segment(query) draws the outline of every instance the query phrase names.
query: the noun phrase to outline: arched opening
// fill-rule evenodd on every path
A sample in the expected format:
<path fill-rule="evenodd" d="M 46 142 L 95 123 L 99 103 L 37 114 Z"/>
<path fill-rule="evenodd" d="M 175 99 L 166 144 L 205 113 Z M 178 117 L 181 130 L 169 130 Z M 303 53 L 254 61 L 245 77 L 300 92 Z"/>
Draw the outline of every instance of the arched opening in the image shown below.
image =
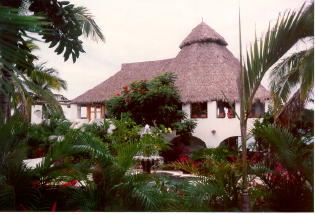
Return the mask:
<path fill-rule="evenodd" d="M 189 137 L 183 137 L 179 136 L 174 138 L 171 142 L 171 149 L 166 151 L 164 151 L 160 154 L 164 157 L 164 162 L 167 163 L 173 162 L 181 159 L 181 157 L 191 157 L 192 153 L 203 148 L 207 148 L 205 142 L 198 138 L 193 136 Z"/>
<path fill-rule="evenodd" d="M 219 147 L 226 146 L 229 150 L 234 151 L 238 151 L 238 149 L 241 144 L 241 140 L 239 136 L 231 136 L 233 137 L 229 137 L 223 140 L 219 145 Z"/>
<path fill-rule="evenodd" d="M 220 143 L 219 147 L 227 147 L 227 148 L 230 152 L 234 152 L 240 156 L 241 154 L 242 149 L 241 146 L 241 137 L 237 136 L 234 136 L 227 138 Z M 256 149 L 255 139 L 253 137 L 247 140 L 247 159 L 252 160 L 258 161 L 262 159 L 263 155 L 263 153 Z"/>

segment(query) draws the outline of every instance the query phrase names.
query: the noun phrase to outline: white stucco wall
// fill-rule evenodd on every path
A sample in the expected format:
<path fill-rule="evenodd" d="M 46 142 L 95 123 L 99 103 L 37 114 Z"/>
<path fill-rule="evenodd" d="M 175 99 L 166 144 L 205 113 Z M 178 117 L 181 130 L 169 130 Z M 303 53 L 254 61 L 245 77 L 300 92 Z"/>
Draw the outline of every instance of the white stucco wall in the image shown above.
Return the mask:
<path fill-rule="evenodd" d="M 37 124 L 41 123 L 43 119 L 42 118 L 42 105 L 32 105 L 31 114 L 31 123 Z"/>
<path fill-rule="evenodd" d="M 224 140 L 230 137 L 235 136 L 240 136 L 240 123 L 237 117 L 231 119 L 226 116 L 225 118 L 217 118 L 217 106 L 216 101 L 212 101 L 207 103 L 207 118 L 199 118 L 195 119 L 197 123 L 193 136 L 200 138 L 201 140 L 205 142 L 207 147 L 216 147 Z M 67 105 L 61 105 L 65 116 L 69 121 L 81 123 L 88 123 L 88 119 L 80 119 L 80 107 L 75 104 L 71 104 L 69 108 Z M 38 124 L 42 122 L 42 105 L 32 105 L 32 111 L 31 122 Z M 183 104 L 182 107 L 183 111 L 187 114 L 188 118 L 190 118 L 191 104 Z M 258 118 L 249 118 L 248 121 L 248 132 L 252 128 L 254 121 Z M 239 115 L 240 111 L 240 104 L 236 102 L 235 107 L 236 111 Z M 268 108 L 268 101 L 265 104 L 265 112 Z"/>
<path fill-rule="evenodd" d="M 224 118 L 218 118 L 216 113 L 217 107 L 216 101 L 212 101 L 207 103 L 207 118 L 199 118 L 195 119 L 197 123 L 197 126 L 194 131 L 193 136 L 197 137 L 204 141 L 207 147 L 217 147 L 221 142 L 227 138 L 234 136 L 240 136 L 240 123 L 237 117 L 233 118 L 228 118 L 227 116 Z M 187 113 L 188 118 L 190 118 L 190 104 L 185 104 L 181 107 L 185 113 Z M 258 118 L 250 118 L 248 121 L 248 132 L 252 128 L 254 121 Z M 236 111 L 239 115 L 240 111 L 240 104 L 236 102 L 235 107 Z M 265 110 L 267 110 L 267 102 L 265 105 Z"/>
<path fill-rule="evenodd" d="M 79 117 L 78 106 L 75 104 L 71 104 L 69 108 L 68 105 L 61 105 L 62 109 L 66 119 L 73 122 L 87 123 L 89 121 L 86 119 L 80 119 Z M 42 122 L 43 121 L 42 116 L 42 105 L 34 105 L 32 106 L 31 115 L 31 123 L 38 124 Z"/>

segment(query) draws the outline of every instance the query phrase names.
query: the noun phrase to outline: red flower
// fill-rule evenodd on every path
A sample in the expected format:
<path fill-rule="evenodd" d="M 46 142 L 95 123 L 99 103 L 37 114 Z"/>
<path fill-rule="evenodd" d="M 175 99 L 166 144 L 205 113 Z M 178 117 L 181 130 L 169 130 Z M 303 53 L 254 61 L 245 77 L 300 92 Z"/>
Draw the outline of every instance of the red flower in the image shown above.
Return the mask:
<path fill-rule="evenodd" d="M 236 162 L 237 161 L 237 157 L 232 156 L 228 156 L 227 159 L 231 162 Z"/>
<path fill-rule="evenodd" d="M 33 188 L 37 188 L 40 187 L 40 181 L 38 180 L 33 180 L 31 183 Z"/>
<path fill-rule="evenodd" d="M 181 156 L 180 158 L 179 156 L 179 161 L 181 162 L 185 162 L 189 160 L 189 158 L 185 156 Z"/>
<path fill-rule="evenodd" d="M 142 94 L 146 94 L 146 91 L 144 90 L 141 91 Z"/>
<path fill-rule="evenodd" d="M 27 210 L 21 202 L 19 205 L 20 210 L 23 211 L 27 211 Z"/>
<path fill-rule="evenodd" d="M 230 108 L 229 107 L 228 112 L 227 114 L 228 118 L 234 118 L 234 114 L 232 109 Z"/>
<path fill-rule="evenodd" d="M 275 171 L 281 173 L 283 171 L 283 167 L 281 163 L 276 163 L 275 167 Z"/>
<path fill-rule="evenodd" d="M 133 88 L 134 91 L 138 91 L 140 89 L 136 88 Z"/>
<path fill-rule="evenodd" d="M 225 118 L 225 114 L 226 113 L 223 112 L 219 113 L 219 118 Z"/>
<path fill-rule="evenodd" d="M 122 95 L 120 93 L 116 93 L 118 94 L 116 94 L 114 95 L 118 97 Z"/>
<path fill-rule="evenodd" d="M 129 94 L 130 90 L 129 90 L 127 85 L 123 87 L 124 92 L 128 94 Z"/>
<path fill-rule="evenodd" d="M 55 200 L 51 209 L 51 212 L 56 212 L 57 204 L 57 202 Z"/>
<path fill-rule="evenodd" d="M 193 167 L 194 166 L 198 166 L 202 164 L 202 162 L 200 161 L 196 161 L 192 162 Z"/>
<path fill-rule="evenodd" d="M 72 181 L 64 183 L 63 186 L 68 187 L 69 186 L 73 186 L 79 181 L 75 180 L 72 180 Z"/>
<path fill-rule="evenodd" d="M 130 102 L 131 100 L 131 98 L 125 98 L 124 101 L 126 102 Z"/>

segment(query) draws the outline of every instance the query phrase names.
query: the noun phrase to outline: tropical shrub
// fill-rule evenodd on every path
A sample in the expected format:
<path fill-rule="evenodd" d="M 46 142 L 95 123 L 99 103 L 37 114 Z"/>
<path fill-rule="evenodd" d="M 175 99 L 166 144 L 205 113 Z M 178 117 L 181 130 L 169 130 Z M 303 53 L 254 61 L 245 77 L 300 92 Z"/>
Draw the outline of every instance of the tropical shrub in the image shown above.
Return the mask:
<path fill-rule="evenodd" d="M 190 120 L 185 120 L 186 117 L 184 113 L 181 109 L 181 104 L 180 97 L 175 85 L 175 75 L 171 73 L 165 73 L 165 74 L 154 78 L 150 81 L 143 80 L 134 82 L 128 86 L 124 86 L 122 91 L 112 98 L 106 101 L 106 106 L 109 113 L 109 116 L 114 118 L 119 119 L 122 113 L 130 113 L 133 120 L 138 124 L 143 126 L 147 124 L 156 126 L 157 125 L 163 125 L 166 127 L 176 128 L 182 133 L 190 133 L 195 128 L 195 124 Z"/>
<path fill-rule="evenodd" d="M 263 160 L 255 165 L 252 165 L 250 171 L 257 176 L 264 182 L 265 186 L 260 189 L 264 194 L 258 200 L 264 207 L 274 211 L 312 211 L 313 209 L 313 160 L 313 153 L 314 149 L 313 142 L 313 124 L 312 120 L 306 119 L 305 115 L 310 114 L 314 111 L 304 110 L 289 128 L 280 128 L 273 124 L 269 117 L 261 122 L 256 122 L 252 132 L 256 140 L 257 148 L 261 150 L 264 154 Z"/>
<path fill-rule="evenodd" d="M 102 122 L 95 123 L 89 124 L 84 124 L 82 129 L 84 132 L 88 132 L 93 134 L 101 139 L 102 139 L 103 142 L 107 142 L 109 141 L 108 134 L 108 130 L 110 126 L 110 121 L 104 119 Z"/>
<path fill-rule="evenodd" d="M 66 134 L 70 129 L 71 123 L 58 113 L 52 114 L 48 120 L 44 120 L 41 124 L 32 124 L 27 126 L 27 130 L 26 134 L 27 138 L 27 144 L 32 147 L 29 150 L 28 156 L 31 158 L 36 157 L 42 157 L 46 154 L 49 149 L 50 145 Z"/>
<path fill-rule="evenodd" d="M 239 192 L 241 187 L 239 181 L 241 177 L 241 167 L 239 162 L 232 162 L 220 160 L 219 162 L 210 157 L 213 157 L 212 152 L 207 156 L 206 150 L 200 158 L 198 155 L 198 161 L 190 159 L 187 159 L 169 164 L 169 166 L 189 172 L 196 175 L 198 177 L 190 179 L 192 186 L 188 186 L 182 189 L 184 197 L 183 201 L 185 201 L 184 205 L 188 211 L 239 211 Z"/>

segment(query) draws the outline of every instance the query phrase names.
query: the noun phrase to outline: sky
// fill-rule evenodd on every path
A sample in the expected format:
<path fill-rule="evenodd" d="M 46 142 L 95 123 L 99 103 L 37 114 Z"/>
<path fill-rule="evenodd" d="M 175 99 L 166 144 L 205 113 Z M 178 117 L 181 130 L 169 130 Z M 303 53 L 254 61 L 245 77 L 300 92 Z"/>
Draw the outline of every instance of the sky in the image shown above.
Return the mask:
<path fill-rule="evenodd" d="M 298 10 L 305 0 L 222 0 L 218 1 L 212 0 L 87 0 L 70 0 L 74 5 L 87 7 L 102 31 L 106 39 L 105 43 L 100 41 L 96 42 L 90 39 L 82 38 L 85 51 L 74 64 L 71 60 L 64 62 L 62 55 L 58 55 L 43 42 L 38 43 L 40 50 L 34 53 L 40 57 L 40 62 L 47 62 L 46 66 L 55 68 L 59 72 L 59 76 L 68 82 L 68 90 L 59 92 L 68 98 L 73 99 L 102 82 L 120 70 L 122 63 L 138 62 L 174 58 L 180 50 L 179 45 L 191 31 L 195 27 L 203 21 L 224 37 L 228 44 L 227 48 L 232 52 L 235 57 L 239 58 L 238 14 L 239 4 L 241 9 L 243 51 L 255 40 L 255 31 L 258 38 L 267 30 L 269 22 L 273 24 L 277 20 L 279 13 L 289 10 Z M 268 84 L 265 78 L 263 85 L 268 88 Z"/>

